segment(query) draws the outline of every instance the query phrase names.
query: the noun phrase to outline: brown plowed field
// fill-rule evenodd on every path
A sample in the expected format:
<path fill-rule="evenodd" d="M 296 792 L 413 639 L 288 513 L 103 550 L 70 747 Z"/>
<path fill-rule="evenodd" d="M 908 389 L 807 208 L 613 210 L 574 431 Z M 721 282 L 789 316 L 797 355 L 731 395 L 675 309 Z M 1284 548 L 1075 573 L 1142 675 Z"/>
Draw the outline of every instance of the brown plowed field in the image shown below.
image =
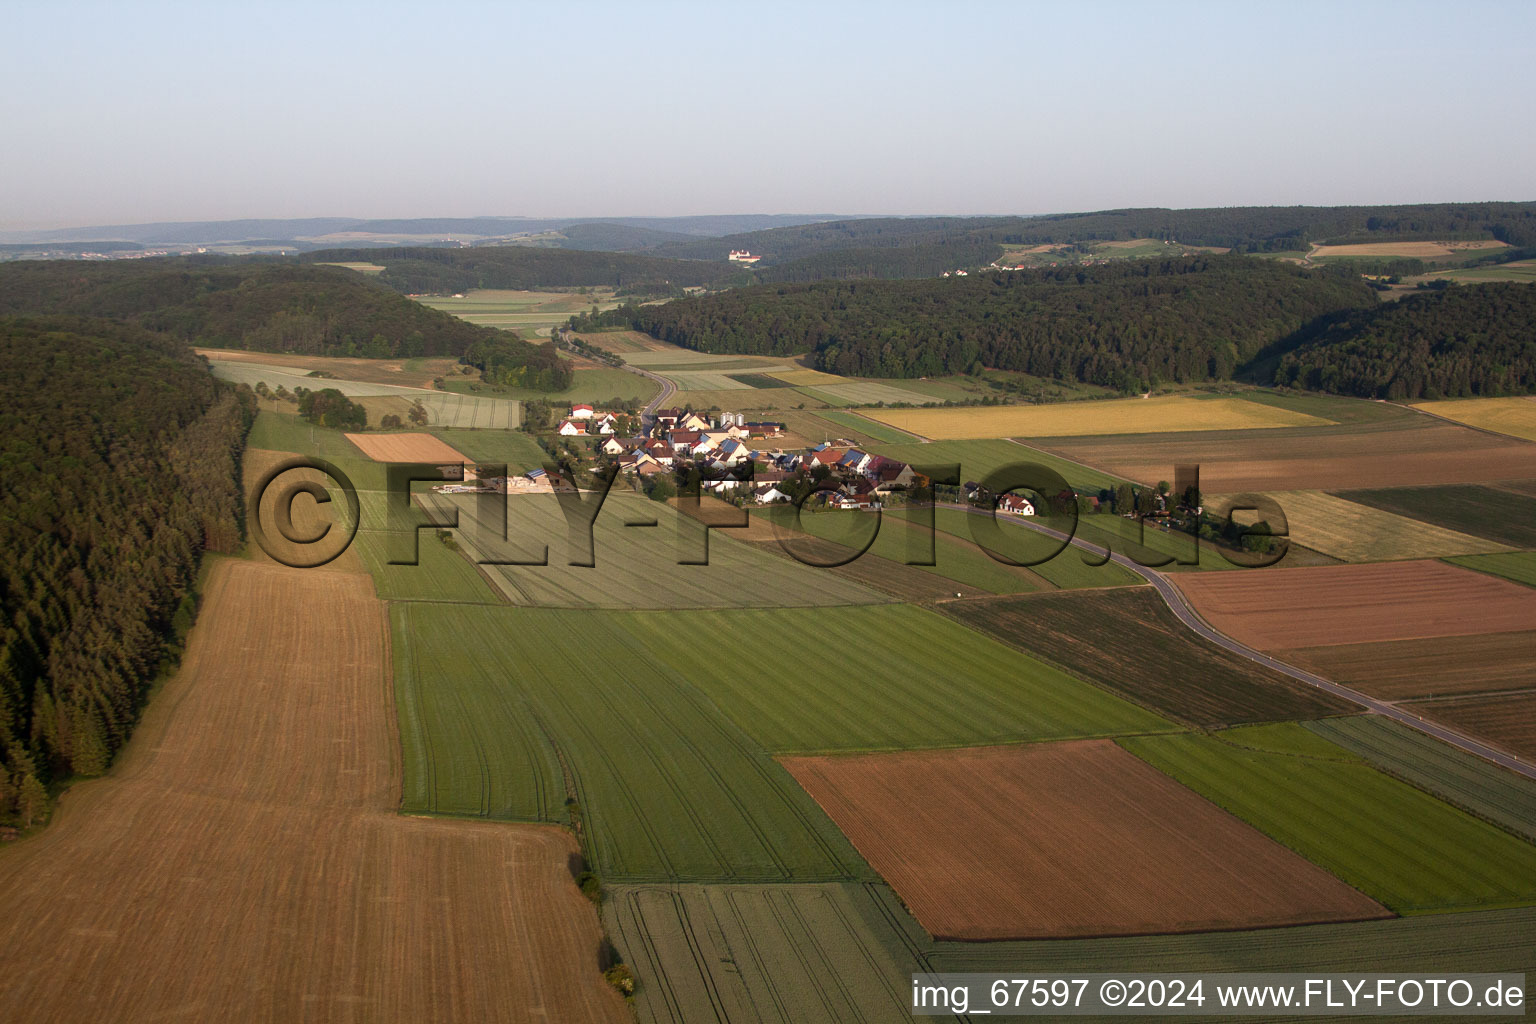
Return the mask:
<path fill-rule="evenodd" d="M 1212 627 L 1249 646 L 1272 650 L 1528 630 L 1536 619 L 1536 589 L 1437 561 L 1413 561 L 1393 563 L 1262 569 L 1217 573 L 1181 574 L 1168 577 Z"/>
<path fill-rule="evenodd" d="M 1276 657 L 1372 695 L 1389 700 L 1526 688 L 1536 685 L 1536 631 L 1528 631 L 1340 645 L 1276 651 Z"/>
<path fill-rule="evenodd" d="M 1124 935 L 1241 928 L 1390 916 L 1380 905 L 1107 740 L 887 754 L 782 758 L 784 764 L 892 886 L 926 929 L 937 938 L 974 940 Z"/>
<path fill-rule="evenodd" d="M 470 464 L 474 462 L 437 437 L 421 433 L 375 434 L 348 433 L 344 435 L 369 458 L 377 462 L 391 463 Z"/>
<path fill-rule="evenodd" d="M 1052 439 L 1038 445 L 1042 449 L 1130 479 L 1150 483 L 1171 478 L 1174 464 L 1200 464 L 1202 490 L 1210 495 L 1262 491 L 1329 490 L 1423 484 L 1463 484 L 1536 477 L 1536 445 L 1507 439 L 1427 417 L 1320 428 L 1284 428 L 1259 431 L 1216 431 L 1200 434 L 1123 436 L 1075 439 Z"/>
<path fill-rule="evenodd" d="M 1536 758 L 1536 693 L 1523 693 L 1439 701 L 1414 702 L 1403 707 L 1428 719 L 1439 721 L 1524 758 Z"/>
<path fill-rule="evenodd" d="M 367 575 L 295 570 L 267 563 L 226 560 L 213 567 L 183 667 L 149 706 L 144 722 L 110 777 L 73 788 L 45 831 L 0 852 L 0 1021 L 474 1021 L 631 1020 L 628 1010 L 597 972 L 597 917 L 573 884 L 567 864 L 577 845 L 563 829 L 399 817 L 399 777 L 385 616 Z"/>

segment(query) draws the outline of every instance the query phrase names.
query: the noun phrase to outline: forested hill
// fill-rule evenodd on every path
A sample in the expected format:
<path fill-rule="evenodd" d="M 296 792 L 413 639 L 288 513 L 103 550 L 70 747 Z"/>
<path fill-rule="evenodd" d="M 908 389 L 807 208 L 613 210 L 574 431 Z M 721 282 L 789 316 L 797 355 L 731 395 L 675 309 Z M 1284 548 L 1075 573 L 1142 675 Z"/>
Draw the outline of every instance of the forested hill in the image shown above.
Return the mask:
<path fill-rule="evenodd" d="M 649 251 L 659 255 L 700 259 L 724 259 L 731 249 L 748 249 L 761 256 L 764 280 L 784 264 L 822 254 L 820 264 L 808 264 L 785 279 L 805 280 L 818 265 L 824 276 L 854 276 L 858 261 L 871 262 L 869 252 L 848 265 L 825 255 L 846 250 L 901 250 L 942 244 L 987 247 L 995 254 L 1003 246 L 1115 241 L 1148 238 L 1251 252 L 1306 251 L 1312 243 L 1341 243 L 1401 240 L 1495 239 L 1516 247 L 1536 246 L 1536 202 L 1443 204 L 1369 207 L 1245 207 L 1198 209 L 1128 209 L 1031 217 L 935 218 L 885 218 L 828 222 L 664 244 Z M 887 271 L 873 276 L 896 276 Z"/>
<path fill-rule="evenodd" d="M 816 367 L 837 374 L 882 377 L 919 377 L 970 371 L 983 366 L 1134 390 L 1153 382 L 1229 378 L 1239 365 L 1323 315 L 1376 303 L 1373 291 L 1355 275 L 1337 271 L 1305 271 L 1285 263 L 1239 257 L 1212 257 L 1161 261 L 1137 261 L 1037 272 L 1001 272 L 958 278 L 751 287 L 652 306 L 625 306 L 595 318 L 578 318 L 577 327 L 624 324 L 686 347 L 712 352 L 781 355 L 812 352 Z"/>
<path fill-rule="evenodd" d="M 71 774 L 99 774 L 128 737 L 149 684 L 192 612 L 188 596 L 204 550 L 234 551 L 240 539 L 238 460 L 254 408 L 254 397 L 216 382 L 186 344 L 98 318 L 0 318 L 0 694 L 0 820 L 33 821 L 45 810 L 47 782 Z"/>
<path fill-rule="evenodd" d="M 304 255 L 305 262 L 368 262 L 385 267 L 376 280 L 403 294 L 443 294 L 478 289 L 530 289 L 587 286 L 616 288 L 718 286 L 750 280 L 739 265 L 727 263 L 722 252 L 720 261 L 679 260 L 646 255 L 517 246 L 482 246 L 469 248 L 418 247 L 322 250 Z"/>
<path fill-rule="evenodd" d="M 1401 399 L 1528 394 L 1536 391 L 1536 287 L 1522 283 L 1487 283 L 1412 294 L 1397 302 L 1352 312 L 1282 358 L 1274 382 L 1367 397 Z"/>
<path fill-rule="evenodd" d="M 506 363 L 527 366 L 528 386 L 557 390 L 570 386 L 570 369 L 550 346 L 525 343 L 510 333 L 470 324 L 410 300 L 348 269 L 263 260 L 216 258 L 173 258 L 106 262 L 22 261 L 0 265 L 0 315 L 65 313 L 112 318 L 203 346 L 287 353 L 396 358 L 430 355 L 461 356 L 476 345 L 496 345 Z"/>

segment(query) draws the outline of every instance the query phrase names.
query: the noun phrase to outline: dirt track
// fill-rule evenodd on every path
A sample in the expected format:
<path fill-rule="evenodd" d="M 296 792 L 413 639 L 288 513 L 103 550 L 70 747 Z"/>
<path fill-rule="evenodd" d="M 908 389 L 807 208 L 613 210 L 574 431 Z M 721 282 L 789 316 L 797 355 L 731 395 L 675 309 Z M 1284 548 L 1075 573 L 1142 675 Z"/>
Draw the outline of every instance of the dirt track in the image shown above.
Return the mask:
<path fill-rule="evenodd" d="M 782 761 L 935 937 L 967 940 L 1125 935 L 1235 928 L 1390 916 L 1380 905 L 1107 740 L 847 756 L 781 757 Z"/>
<path fill-rule="evenodd" d="M 132 743 L 108 778 L 76 786 L 45 831 L 0 852 L 0 1021 L 477 1021 L 630 1020 L 629 1012 L 597 974 L 597 915 L 575 888 L 566 865 L 575 843 L 563 829 L 399 817 L 399 771 L 384 612 L 366 575 L 225 559 L 214 568 L 183 668 L 154 699 Z"/>

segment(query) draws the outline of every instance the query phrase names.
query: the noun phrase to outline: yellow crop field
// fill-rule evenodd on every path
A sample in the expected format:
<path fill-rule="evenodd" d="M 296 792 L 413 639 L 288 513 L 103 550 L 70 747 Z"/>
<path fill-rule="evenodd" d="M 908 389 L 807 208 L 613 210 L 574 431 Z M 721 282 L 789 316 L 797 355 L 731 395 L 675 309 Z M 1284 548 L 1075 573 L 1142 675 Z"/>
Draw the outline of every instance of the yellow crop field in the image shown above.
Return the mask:
<path fill-rule="evenodd" d="M 1089 435 L 1158 433 L 1329 425 L 1331 420 L 1232 397 L 1206 398 L 1168 396 L 1036 405 L 919 409 L 862 409 L 865 416 L 931 439 L 946 440 L 1004 437 L 1043 437 Z"/>
<path fill-rule="evenodd" d="M 1289 538 L 1297 544 L 1348 562 L 1358 562 L 1432 558 L 1510 549 L 1497 543 L 1370 507 L 1317 490 L 1275 492 L 1271 494 L 1286 515 Z M 1209 501 L 1208 506 L 1220 513 L 1224 500 L 1216 498 Z"/>
<path fill-rule="evenodd" d="M 1415 407 L 1445 418 L 1471 426 L 1536 442 L 1536 398 L 1526 397 L 1505 398 L 1467 399 L 1417 403 Z"/>
<path fill-rule="evenodd" d="M 793 370 L 772 371 L 770 375 L 787 384 L 795 386 L 810 386 L 844 384 L 849 383 L 848 378 L 838 376 L 810 369 L 791 369 Z"/>

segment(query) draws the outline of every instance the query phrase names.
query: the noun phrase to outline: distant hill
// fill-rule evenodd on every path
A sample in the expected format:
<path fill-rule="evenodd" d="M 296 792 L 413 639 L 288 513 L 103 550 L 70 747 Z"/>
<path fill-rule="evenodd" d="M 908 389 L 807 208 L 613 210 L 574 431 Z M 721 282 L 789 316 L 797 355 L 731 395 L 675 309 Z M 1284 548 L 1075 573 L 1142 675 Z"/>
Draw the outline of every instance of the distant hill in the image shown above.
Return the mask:
<path fill-rule="evenodd" d="M 288 261 L 202 257 L 85 263 L 74 261 L 26 261 L 0 264 L 0 316 L 68 314 L 111 319 L 199 345 L 270 352 L 388 358 L 440 355 L 463 356 L 477 346 L 493 346 L 502 364 L 528 367 L 533 385 L 556 391 L 569 386 L 570 371 L 551 346 L 526 343 L 507 332 L 476 326 L 409 300 L 359 274 L 341 268 L 298 265 Z"/>

